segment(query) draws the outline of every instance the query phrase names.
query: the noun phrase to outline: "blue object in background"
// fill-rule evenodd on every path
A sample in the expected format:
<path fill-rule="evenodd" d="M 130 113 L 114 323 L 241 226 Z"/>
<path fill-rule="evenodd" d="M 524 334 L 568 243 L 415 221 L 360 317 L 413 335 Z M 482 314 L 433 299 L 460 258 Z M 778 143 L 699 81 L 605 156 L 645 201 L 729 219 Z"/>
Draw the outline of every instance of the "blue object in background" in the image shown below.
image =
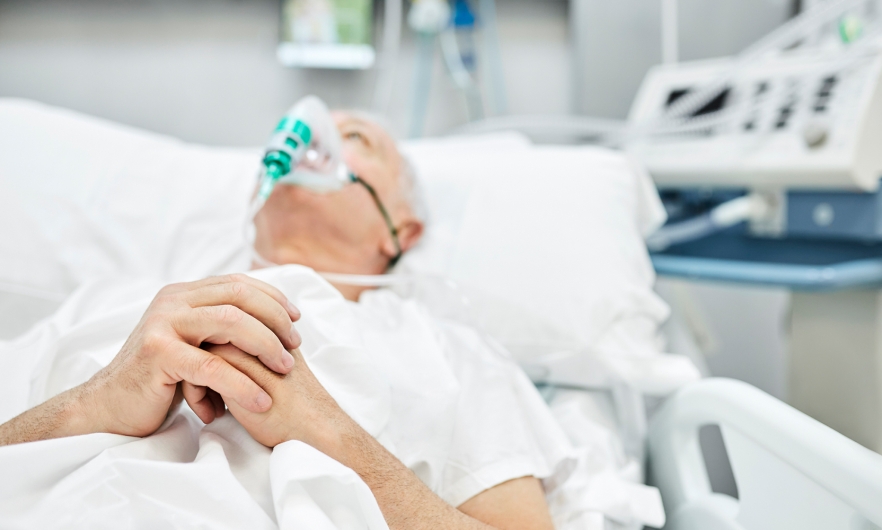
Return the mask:
<path fill-rule="evenodd" d="M 453 25 L 457 28 L 474 28 L 476 22 L 476 18 L 469 5 L 467 0 L 455 0 L 454 2 L 452 18 Z"/>
<path fill-rule="evenodd" d="M 882 241 L 882 192 L 864 193 L 821 191 L 795 191 L 787 193 L 787 237 L 798 237 L 863 241 Z"/>
<path fill-rule="evenodd" d="M 455 0 L 453 8 L 452 19 L 452 23 L 457 36 L 457 42 L 461 61 L 464 68 L 469 72 L 474 72 L 477 64 L 476 53 L 474 39 L 474 34 L 476 23 L 476 18 L 467 1 L 468 0 Z"/>
<path fill-rule="evenodd" d="M 882 191 L 871 193 L 828 191 L 797 191 L 787 192 L 785 235 L 780 238 L 755 237 L 749 234 L 744 224 L 705 238 L 673 246 L 651 256 L 656 272 L 660 275 L 700 280 L 719 281 L 785 287 L 797 290 L 817 291 L 877 287 L 882 286 Z M 661 193 L 668 209 L 675 216 L 689 217 L 700 213 L 740 192 L 736 191 L 667 190 Z"/>
<path fill-rule="evenodd" d="M 826 266 L 753 262 L 738 260 L 725 260 L 656 254 L 651 257 L 656 273 L 663 276 L 680 277 L 686 279 L 727 282 L 782 287 L 802 291 L 829 291 L 882 286 L 882 258 L 865 259 L 846 262 Z"/>

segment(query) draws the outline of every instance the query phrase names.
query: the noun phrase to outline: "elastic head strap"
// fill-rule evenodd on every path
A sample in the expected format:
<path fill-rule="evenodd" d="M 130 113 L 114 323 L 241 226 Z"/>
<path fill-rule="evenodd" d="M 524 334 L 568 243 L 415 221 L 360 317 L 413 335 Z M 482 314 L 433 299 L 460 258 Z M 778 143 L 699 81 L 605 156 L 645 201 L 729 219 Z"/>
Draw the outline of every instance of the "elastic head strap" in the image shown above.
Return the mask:
<path fill-rule="evenodd" d="M 398 230 L 394 225 L 390 216 L 387 210 L 380 199 L 378 194 L 374 188 L 360 177 L 356 175 L 351 175 L 350 178 L 355 182 L 363 186 L 368 191 L 381 214 L 387 226 L 396 249 L 396 255 L 390 259 L 388 268 L 392 268 L 400 259 L 403 253 L 401 247 L 398 235 Z"/>

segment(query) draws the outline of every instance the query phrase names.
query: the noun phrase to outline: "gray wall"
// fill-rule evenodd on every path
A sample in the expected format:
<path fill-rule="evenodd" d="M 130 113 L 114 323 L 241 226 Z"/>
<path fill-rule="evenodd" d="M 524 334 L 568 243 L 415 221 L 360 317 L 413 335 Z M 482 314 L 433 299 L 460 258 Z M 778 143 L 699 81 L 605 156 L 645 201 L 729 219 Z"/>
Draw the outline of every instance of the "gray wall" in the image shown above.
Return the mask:
<path fill-rule="evenodd" d="M 660 0 L 572 0 L 572 16 L 575 74 L 574 111 L 594 116 L 624 118 L 647 69 L 661 61 Z M 695 60 L 735 54 L 792 16 L 795 6 L 794 0 L 679 0 L 679 60 Z"/>
<path fill-rule="evenodd" d="M 275 58 L 279 20 L 279 0 L 0 0 L 0 96 L 28 97 L 190 140 L 213 144 L 246 145 L 263 143 L 279 116 L 300 96 L 315 92 L 333 106 L 367 108 L 371 105 L 376 70 L 358 72 L 288 69 L 279 65 Z M 499 0 L 498 5 L 503 62 L 511 111 L 517 113 L 568 112 L 570 104 L 570 64 L 566 0 Z M 443 70 L 438 55 L 426 129 L 429 134 L 441 132 L 466 121 L 465 102 Z M 411 32 L 407 29 L 389 116 L 397 132 L 407 131 L 415 45 Z"/>
<path fill-rule="evenodd" d="M 280 114 L 302 94 L 317 93 L 334 106 L 366 108 L 371 104 L 376 70 L 357 72 L 287 69 L 275 60 L 280 0 L 0 0 L 0 96 L 29 97 L 190 140 L 216 144 L 260 144 Z M 623 118 L 647 68 L 660 60 L 658 0 L 497 0 L 503 65 L 511 114 L 573 112 Z M 791 11 L 793 0 L 680 0 L 681 57 L 686 60 L 734 53 L 784 20 Z M 466 121 L 465 101 L 447 76 L 437 53 L 426 134 L 439 134 Z M 389 117 L 398 133 L 408 130 L 415 45 L 411 31 L 406 30 Z"/>

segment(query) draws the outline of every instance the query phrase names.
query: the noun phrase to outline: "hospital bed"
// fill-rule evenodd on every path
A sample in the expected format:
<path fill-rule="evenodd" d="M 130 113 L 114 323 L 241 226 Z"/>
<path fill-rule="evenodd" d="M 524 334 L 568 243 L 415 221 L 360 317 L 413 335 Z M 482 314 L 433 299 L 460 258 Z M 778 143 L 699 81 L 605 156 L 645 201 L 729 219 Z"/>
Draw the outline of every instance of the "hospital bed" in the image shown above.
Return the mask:
<path fill-rule="evenodd" d="M 882 521 L 882 458 L 744 383 L 712 379 L 700 381 L 688 357 L 666 354 L 659 329 L 669 310 L 652 290 L 654 275 L 643 239 L 664 222 L 664 212 L 646 172 L 621 155 L 597 148 L 535 147 L 518 134 L 417 141 L 402 146 L 421 174 L 430 222 L 425 241 L 402 261 L 396 274 L 443 279 L 411 294 L 433 302 L 432 312 L 477 326 L 519 360 L 555 408 L 571 392 L 584 392 L 592 424 L 613 434 L 624 463 L 614 471 L 639 479 L 648 458 L 649 481 L 660 489 L 667 514 L 666 528 L 879 528 Z M 174 282 L 233 270 L 243 257 L 243 222 L 260 152 L 256 149 L 228 149 L 199 146 L 24 101 L 0 100 L 0 226 L 15 227 L 0 234 L 0 301 L 6 339 L 48 312 L 78 285 L 96 277 L 117 274 L 149 275 Z M 721 427 L 738 488 L 738 500 L 712 492 L 698 439 L 699 428 L 712 423 Z M 641 520 L 624 517 L 595 521 L 598 527 L 641 528 Z M 664 403 L 650 419 L 646 403 Z"/>

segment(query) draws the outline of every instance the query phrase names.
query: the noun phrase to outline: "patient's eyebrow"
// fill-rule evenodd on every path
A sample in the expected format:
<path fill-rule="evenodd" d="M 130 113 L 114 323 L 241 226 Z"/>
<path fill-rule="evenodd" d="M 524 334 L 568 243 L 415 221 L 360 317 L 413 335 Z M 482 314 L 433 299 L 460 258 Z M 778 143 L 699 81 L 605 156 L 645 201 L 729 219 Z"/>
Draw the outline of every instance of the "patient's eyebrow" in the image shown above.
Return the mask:
<path fill-rule="evenodd" d="M 362 129 L 367 130 L 372 132 L 373 127 L 371 122 L 365 120 L 357 117 L 351 117 L 343 122 L 342 127 L 344 128 L 348 126 L 356 126 Z"/>

